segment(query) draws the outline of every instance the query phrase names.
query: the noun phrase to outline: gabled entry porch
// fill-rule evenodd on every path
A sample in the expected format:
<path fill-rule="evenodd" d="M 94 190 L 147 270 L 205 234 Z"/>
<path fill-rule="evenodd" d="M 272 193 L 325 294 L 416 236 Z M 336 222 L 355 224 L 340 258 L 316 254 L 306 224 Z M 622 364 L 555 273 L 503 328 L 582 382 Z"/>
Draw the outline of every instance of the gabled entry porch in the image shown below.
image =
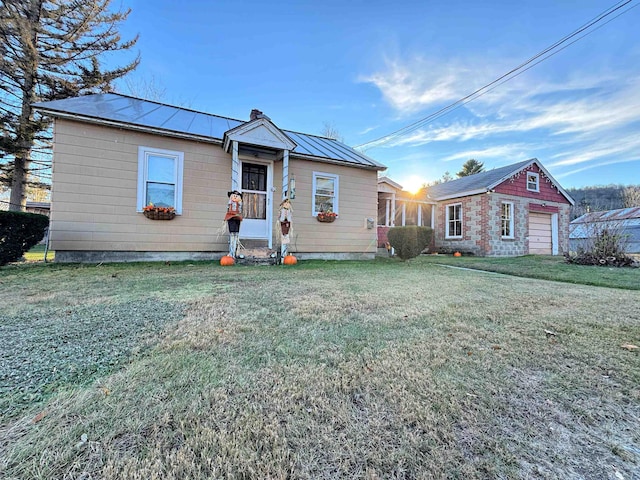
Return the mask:
<path fill-rule="evenodd" d="M 259 246 L 262 242 L 267 248 L 273 248 L 273 228 L 275 207 L 289 194 L 289 152 L 298 145 L 276 126 L 268 117 L 258 110 L 252 110 L 249 121 L 225 132 L 223 146 L 226 152 L 231 153 L 232 161 L 232 173 L 230 181 L 230 191 L 237 190 L 243 194 L 243 219 L 240 229 L 240 239 Z M 277 162 L 282 162 L 282 188 L 279 196 L 274 185 L 274 167 Z"/>

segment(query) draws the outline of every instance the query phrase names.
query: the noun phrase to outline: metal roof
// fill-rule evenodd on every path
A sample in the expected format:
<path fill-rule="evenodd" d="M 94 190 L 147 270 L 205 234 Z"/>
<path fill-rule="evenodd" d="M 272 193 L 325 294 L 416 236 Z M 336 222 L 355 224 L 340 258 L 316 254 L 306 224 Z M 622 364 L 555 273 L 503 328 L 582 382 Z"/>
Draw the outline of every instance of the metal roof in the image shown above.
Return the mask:
<path fill-rule="evenodd" d="M 630 221 L 635 220 L 640 221 L 640 207 L 630 207 L 626 208 L 604 211 L 586 213 L 572 221 L 571 224 L 575 224 L 599 222 L 611 222 Z"/>
<path fill-rule="evenodd" d="M 114 93 L 103 93 L 52 101 L 35 103 L 34 107 L 44 113 L 55 117 L 70 118 L 89 122 L 140 129 L 170 136 L 186 137 L 220 144 L 226 132 L 247 122 L 243 121 L 132 97 Z M 383 170 L 387 167 L 335 139 L 283 130 L 298 145 L 290 152 L 293 157 L 300 157 L 318 161 L 325 161 L 378 170 Z"/>
<path fill-rule="evenodd" d="M 612 229 L 614 233 L 623 235 L 623 243 L 626 253 L 640 253 L 640 207 L 627 208 L 605 211 L 587 213 L 573 220 L 569 225 L 570 249 L 575 250 L 589 246 L 588 242 L 582 243 L 587 239 L 592 239 L 606 228 Z"/>

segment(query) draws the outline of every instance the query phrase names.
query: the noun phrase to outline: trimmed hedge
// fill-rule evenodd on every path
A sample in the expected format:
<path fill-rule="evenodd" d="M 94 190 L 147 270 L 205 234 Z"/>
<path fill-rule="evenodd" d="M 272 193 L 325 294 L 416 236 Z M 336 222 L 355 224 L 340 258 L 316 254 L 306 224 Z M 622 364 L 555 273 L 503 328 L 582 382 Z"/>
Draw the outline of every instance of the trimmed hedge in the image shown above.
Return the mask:
<path fill-rule="evenodd" d="M 404 227 L 394 227 L 390 229 L 387 234 L 388 240 L 390 244 L 394 249 L 396 253 L 401 259 L 405 260 L 416 257 L 427 247 L 429 246 L 432 240 L 433 231 L 430 227 L 418 226 L 406 226 Z"/>
<path fill-rule="evenodd" d="M 0 211 L 0 266 L 19 260 L 23 255 L 26 252 L 34 246 L 42 239 L 49 224 L 49 218 L 45 215 L 29 213 L 8 211 Z"/>

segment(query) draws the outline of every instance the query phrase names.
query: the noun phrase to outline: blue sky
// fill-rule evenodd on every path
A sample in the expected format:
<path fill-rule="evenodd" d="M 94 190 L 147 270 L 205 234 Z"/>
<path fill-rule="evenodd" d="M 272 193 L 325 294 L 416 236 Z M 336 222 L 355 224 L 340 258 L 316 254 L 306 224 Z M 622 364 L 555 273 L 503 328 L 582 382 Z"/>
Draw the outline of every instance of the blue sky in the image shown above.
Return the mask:
<path fill-rule="evenodd" d="M 616 4 L 613 0 L 461 1 L 428 0 L 408 2 L 377 1 L 223 1 L 123 0 L 122 5 L 133 11 L 121 29 L 124 38 L 140 34 L 137 46 L 143 61 L 129 81 L 140 86 L 149 82 L 165 91 L 164 102 L 245 120 L 253 107 L 262 110 L 281 128 L 319 135 L 327 122 L 338 130 L 347 144 L 354 146 L 379 138 L 425 117 L 486 85 Z M 440 178 L 446 170 L 454 174 L 469 157 L 483 162 L 488 170 L 536 156 L 565 188 L 609 184 L 640 184 L 640 8 L 633 8 L 564 50 L 494 90 L 409 134 L 364 152 L 389 167 L 385 174 L 408 188 Z M 640 6 L 640 0 L 634 0 L 621 11 Z M 130 94 L 123 82 L 117 90 Z"/>

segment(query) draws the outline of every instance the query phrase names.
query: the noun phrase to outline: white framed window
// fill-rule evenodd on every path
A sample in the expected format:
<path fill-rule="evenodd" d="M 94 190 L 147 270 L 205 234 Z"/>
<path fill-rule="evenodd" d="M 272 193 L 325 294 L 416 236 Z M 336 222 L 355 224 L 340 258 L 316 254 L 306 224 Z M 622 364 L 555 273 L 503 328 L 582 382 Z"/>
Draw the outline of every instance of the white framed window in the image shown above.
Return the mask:
<path fill-rule="evenodd" d="M 511 202 L 503 202 L 501 205 L 501 235 L 503 239 L 514 239 L 514 204 Z"/>
<path fill-rule="evenodd" d="M 528 191 L 539 192 L 539 174 L 535 172 L 527 172 L 526 175 L 526 181 L 527 187 L 526 187 Z"/>
<path fill-rule="evenodd" d="M 313 216 L 317 216 L 318 212 L 332 212 L 339 213 L 339 175 L 317 172 L 313 172 L 313 179 L 312 208 Z"/>
<path fill-rule="evenodd" d="M 182 214 L 183 169 L 184 156 L 182 152 L 139 146 L 138 151 L 138 178 L 137 211 L 141 212 L 143 208 L 151 203 L 156 206 L 163 207 L 174 207 L 177 214 Z"/>
<path fill-rule="evenodd" d="M 462 205 L 461 203 L 446 205 L 446 238 L 462 238 Z"/>

